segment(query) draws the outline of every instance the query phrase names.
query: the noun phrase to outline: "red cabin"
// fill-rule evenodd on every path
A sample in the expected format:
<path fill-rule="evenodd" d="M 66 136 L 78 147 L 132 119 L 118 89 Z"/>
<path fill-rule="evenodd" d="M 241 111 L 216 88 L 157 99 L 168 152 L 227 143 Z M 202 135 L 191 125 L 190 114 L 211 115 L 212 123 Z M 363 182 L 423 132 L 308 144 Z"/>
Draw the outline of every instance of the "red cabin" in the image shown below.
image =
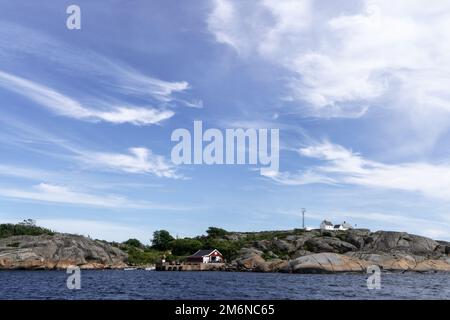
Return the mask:
<path fill-rule="evenodd" d="M 211 249 L 207 250 L 199 250 L 195 253 L 192 255 L 187 257 L 185 261 L 192 263 L 222 263 L 224 259 L 223 260 L 223 255 L 216 249 Z"/>

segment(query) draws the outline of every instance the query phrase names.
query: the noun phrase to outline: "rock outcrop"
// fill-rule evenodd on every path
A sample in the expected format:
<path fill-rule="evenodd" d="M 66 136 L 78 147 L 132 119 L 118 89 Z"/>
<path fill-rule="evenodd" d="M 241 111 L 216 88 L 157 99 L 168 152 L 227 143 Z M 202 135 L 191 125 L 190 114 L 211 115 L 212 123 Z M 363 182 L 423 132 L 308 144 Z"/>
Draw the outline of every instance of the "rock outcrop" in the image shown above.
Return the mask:
<path fill-rule="evenodd" d="M 369 264 L 365 261 L 343 255 L 332 253 L 319 253 L 305 256 L 289 261 L 288 268 L 283 271 L 295 273 L 326 273 L 349 272 L 364 272 Z"/>
<path fill-rule="evenodd" d="M 382 270 L 395 271 L 410 271 L 421 272 L 444 271 L 450 271 L 450 264 L 445 260 L 429 260 L 421 259 L 417 260 L 413 257 L 409 256 L 397 257 L 390 256 L 370 255 L 366 256 L 365 259 L 357 258 L 354 256 L 343 255 L 332 253 L 319 253 L 301 257 L 290 261 L 287 268 L 283 270 L 284 272 L 299 273 L 327 273 L 350 272 L 365 272 L 370 265 L 378 265 Z"/>
<path fill-rule="evenodd" d="M 312 273 L 345 272 L 360 272 L 365 271 L 369 265 L 378 265 L 382 270 L 397 271 L 415 271 L 419 272 L 442 271 L 450 271 L 450 242 L 437 241 L 424 237 L 401 232 L 379 231 L 373 233 L 365 229 L 344 231 L 324 231 L 316 230 L 294 234 L 287 234 L 281 238 L 266 239 L 253 242 L 251 247 L 241 249 L 238 258 L 233 262 L 235 269 L 243 271 L 271 272 Z"/>
<path fill-rule="evenodd" d="M 431 239 L 424 237 L 401 232 L 394 232 L 378 231 L 370 235 L 370 241 L 364 246 L 364 250 L 386 252 L 396 252 L 407 253 L 417 255 L 432 255 L 436 253 L 439 243 Z"/>
<path fill-rule="evenodd" d="M 323 252 L 328 252 L 343 253 L 357 250 L 357 247 L 350 243 L 343 241 L 338 238 L 331 237 L 325 236 L 327 237 L 322 237 L 312 238 L 306 241 L 305 244 L 306 247 L 309 251 L 318 253 Z"/>
<path fill-rule="evenodd" d="M 240 258 L 236 260 L 232 263 L 232 267 L 234 270 L 241 271 L 267 272 L 277 272 L 285 268 L 288 264 L 287 260 L 277 259 L 271 259 L 270 261 L 266 261 L 262 256 L 263 252 L 255 249 L 247 249 L 245 248 L 240 250 Z"/>
<path fill-rule="evenodd" d="M 396 271 L 414 271 L 419 272 L 450 271 L 450 242 L 437 241 L 424 237 L 401 232 L 378 231 L 373 233 L 364 229 L 343 231 L 323 231 L 319 230 L 305 231 L 300 230 L 254 233 L 228 233 L 222 241 L 233 242 L 241 249 L 235 254 L 235 259 L 226 265 L 225 269 L 231 271 L 309 273 L 365 272 L 368 266 L 377 265 L 383 270 Z M 91 239 L 82 236 L 58 233 L 35 236 L 11 236 L 7 238 L 0 238 L 0 269 L 63 269 L 74 265 L 85 269 L 126 268 L 127 254 L 105 242 Z"/>
<path fill-rule="evenodd" d="M 120 250 L 104 242 L 93 240 L 82 236 L 65 234 L 57 234 L 53 235 L 27 236 L 16 236 L 0 239 L 0 269 L 63 269 L 73 265 L 85 269 L 121 268 L 126 267 L 126 263 L 127 255 Z"/>

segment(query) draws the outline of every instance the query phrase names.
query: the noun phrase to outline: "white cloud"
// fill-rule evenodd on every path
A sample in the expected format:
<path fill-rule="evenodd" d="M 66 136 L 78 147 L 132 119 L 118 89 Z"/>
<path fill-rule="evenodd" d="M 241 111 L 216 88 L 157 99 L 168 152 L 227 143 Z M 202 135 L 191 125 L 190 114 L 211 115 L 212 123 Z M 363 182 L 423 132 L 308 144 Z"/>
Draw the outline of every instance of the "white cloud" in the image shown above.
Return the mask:
<path fill-rule="evenodd" d="M 149 201 L 137 200 L 114 194 L 95 194 L 90 191 L 76 189 L 63 185 L 59 185 L 47 183 L 41 183 L 30 188 L 0 187 L 0 197 L 21 201 L 33 201 L 47 203 L 55 203 L 91 207 L 111 209 L 128 209 L 151 210 L 167 210 L 176 211 L 191 210 L 191 207 L 183 206 L 169 205 L 154 203 Z"/>
<path fill-rule="evenodd" d="M 12 132 L 3 139 L 0 135 L 0 140 L 3 144 L 11 143 L 15 146 L 32 152 L 36 152 L 66 161 L 77 162 L 77 168 L 113 171 L 135 174 L 152 174 L 159 177 L 178 179 L 184 179 L 185 177 L 177 172 L 177 167 L 172 162 L 161 155 L 156 154 L 150 149 L 143 147 L 136 147 L 128 149 L 129 153 L 110 152 L 84 148 L 72 143 L 61 134 L 57 136 L 44 130 L 40 130 L 33 126 L 18 122 L 13 119 L 5 118 L 7 119 L 0 119 L 3 129 L 8 128 Z M 59 171 L 42 170 L 30 167 L 24 167 L 4 163 L 0 163 L 0 175 L 43 180 L 60 181 L 63 176 Z M 51 150 L 45 150 L 51 145 Z"/>
<path fill-rule="evenodd" d="M 82 152 L 79 158 L 81 161 L 88 165 L 96 168 L 120 171 L 130 173 L 153 174 L 159 177 L 172 178 L 181 178 L 181 176 L 176 173 L 175 167 L 162 156 L 153 154 L 151 150 L 142 147 L 140 148 L 130 148 L 129 150 L 130 154 L 110 153 L 88 152 Z"/>
<path fill-rule="evenodd" d="M 66 185 L 43 183 L 26 188 L 4 187 L 0 187 L 0 197 L 7 198 L 16 201 L 29 201 L 47 203 L 56 203 L 64 205 L 69 205 L 109 209 L 114 209 L 121 210 L 126 209 L 141 210 L 176 211 L 197 210 L 203 207 L 195 207 L 183 205 L 176 205 L 151 202 L 151 201 L 133 199 L 115 194 L 111 194 L 99 193 L 95 194 L 90 190 L 84 190 L 77 188 L 73 188 Z"/>
<path fill-rule="evenodd" d="M 132 107 L 134 108 L 126 107 L 117 107 L 110 111 L 93 112 L 93 116 L 94 118 L 98 117 L 99 119 L 113 123 L 131 123 L 136 125 L 140 125 L 157 124 L 172 117 L 175 113 L 170 110 L 161 110 L 152 108 Z"/>
<path fill-rule="evenodd" d="M 313 183 L 344 184 L 387 189 L 394 189 L 411 192 L 417 192 L 427 197 L 442 199 L 447 201 L 450 197 L 450 163 L 434 164 L 422 163 L 418 162 L 412 163 L 386 164 L 366 159 L 359 154 L 338 145 L 325 142 L 320 144 L 299 149 L 300 155 L 322 161 L 325 165 L 318 165 L 308 169 L 305 173 L 295 174 L 284 172 L 266 176 L 279 183 L 290 185 L 301 185 Z"/>
<path fill-rule="evenodd" d="M 34 61 L 38 60 L 56 67 L 51 70 L 56 73 L 62 70 L 64 78 L 71 75 L 81 78 L 85 77 L 91 81 L 95 80 L 104 89 L 108 88 L 113 90 L 115 94 L 134 95 L 164 103 L 174 101 L 189 107 L 202 107 L 202 102 L 198 100 L 190 101 L 176 96 L 185 92 L 190 88 L 187 81 L 166 81 L 146 75 L 123 63 L 104 56 L 86 48 L 80 48 L 61 41 L 42 32 L 12 23 L 3 21 L 0 24 L 0 66 L 3 62 L 9 67 L 15 64 L 23 67 L 23 58 L 27 57 Z"/>
<path fill-rule="evenodd" d="M 10 188 L 0 188 L 0 196 L 9 198 L 44 202 L 70 204 L 87 206 L 113 208 L 128 208 L 141 209 L 146 208 L 145 204 L 140 204 L 120 196 L 112 195 L 95 195 L 80 191 L 73 190 L 65 186 L 56 185 L 44 183 L 40 183 L 32 188 L 33 189 L 26 190 Z"/>
<path fill-rule="evenodd" d="M 30 179 L 42 179 L 46 178 L 55 177 L 54 173 L 44 170 L 26 167 L 22 167 L 14 165 L 0 164 L 0 175 L 5 176 L 17 177 L 21 178 Z"/>
<path fill-rule="evenodd" d="M 0 71 L 0 86 L 7 89 L 24 96 L 59 115 L 83 120 L 100 121 L 104 121 L 114 123 L 131 123 L 137 125 L 143 125 L 156 124 L 173 116 L 175 112 L 168 110 L 161 110 L 153 108 L 131 107 L 121 107 L 109 106 L 104 110 L 91 108 L 84 106 L 77 101 L 50 88 L 8 73 Z"/>
<path fill-rule="evenodd" d="M 306 29 L 310 21 L 310 1 L 300 0 L 286 0 L 282 1 L 270 0 L 262 0 L 249 2 L 241 1 L 215 0 L 213 10 L 208 18 L 208 25 L 209 29 L 215 36 L 217 41 L 231 46 L 244 56 L 250 55 L 254 52 L 263 55 L 269 55 L 274 53 L 280 45 L 288 45 L 288 43 L 280 43 L 284 35 L 293 37 L 297 37 L 302 30 Z"/>
<path fill-rule="evenodd" d="M 295 173 L 286 172 L 266 171 L 262 172 L 261 174 L 266 177 L 271 179 L 276 182 L 283 185 L 294 186 L 312 184 L 335 184 L 338 182 L 332 178 L 316 172 L 313 170 L 305 170 L 304 172 L 300 171 Z"/>
<path fill-rule="evenodd" d="M 447 1 L 400 0 L 396 1 L 382 0 L 331 1 L 289 0 L 263 0 L 248 2 L 224 0 L 217 0 L 208 20 L 209 29 L 219 42 L 227 44 L 236 49 L 242 56 L 252 58 L 255 54 L 269 62 L 287 70 L 285 85 L 291 90 L 287 100 L 302 101 L 302 111 L 317 117 L 360 117 L 372 106 L 398 111 L 409 116 L 402 121 L 410 121 L 413 125 L 423 128 L 424 118 L 430 121 L 437 120 L 438 124 L 433 129 L 433 139 L 449 125 L 450 106 L 448 88 L 450 84 L 450 35 L 447 31 L 450 27 L 450 5 Z M 442 122 L 442 114 L 447 115 L 446 121 Z"/>
<path fill-rule="evenodd" d="M 189 90 L 189 85 L 186 81 L 176 82 L 169 82 L 146 76 L 131 68 L 120 64 L 119 63 L 110 61 L 105 58 L 100 58 L 105 61 L 105 69 L 102 70 L 103 73 L 117 81 L 117 86 L 126 93 L 152 97 L 164 102 L 168 102 L 174 100 L 173 94 Z"/>

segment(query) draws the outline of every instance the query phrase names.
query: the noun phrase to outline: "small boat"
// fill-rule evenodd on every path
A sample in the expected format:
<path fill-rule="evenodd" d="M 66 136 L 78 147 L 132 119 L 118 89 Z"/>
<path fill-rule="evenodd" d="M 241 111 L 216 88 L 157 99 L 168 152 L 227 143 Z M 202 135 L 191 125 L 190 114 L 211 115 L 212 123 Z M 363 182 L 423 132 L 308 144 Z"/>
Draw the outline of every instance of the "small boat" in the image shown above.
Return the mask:
<path fill-rule="evenodd" d="M 125 271 L 130 271 L 137 270 L 137 268 L 129 267 L 127 268 L 122 269 Z"/>
<path fill-rule="evenodd" d="M 146 267 L 145 270 L 148 271 L 152 271 L 156 270 L 156 267 L 154 266 L 150 267 Z"/>

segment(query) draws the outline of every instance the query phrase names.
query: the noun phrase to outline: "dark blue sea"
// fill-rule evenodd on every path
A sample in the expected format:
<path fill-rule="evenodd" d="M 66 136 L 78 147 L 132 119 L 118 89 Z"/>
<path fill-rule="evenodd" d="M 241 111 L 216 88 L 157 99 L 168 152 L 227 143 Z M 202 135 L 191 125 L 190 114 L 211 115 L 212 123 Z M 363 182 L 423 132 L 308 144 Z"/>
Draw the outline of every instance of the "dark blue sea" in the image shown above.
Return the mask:
<path fill-rule="evenodd" d="M 129 271 L 115 270 L 83 271 L 81 273 L 81 290 L 68 290 L 66 283 L 68 275 L 65 271 L 0 271 L 0 299 L 186 299 L 190 300 L 201 299 L 450 299 L 450 275 L 443 273 L 422 274 L 410 273 L 382 273 L 381 278 L 381 289 L 368 290 L 366 274 L 313 275 L 283 274 L 204 272 L 160 272 L 140 270 Z"/>

